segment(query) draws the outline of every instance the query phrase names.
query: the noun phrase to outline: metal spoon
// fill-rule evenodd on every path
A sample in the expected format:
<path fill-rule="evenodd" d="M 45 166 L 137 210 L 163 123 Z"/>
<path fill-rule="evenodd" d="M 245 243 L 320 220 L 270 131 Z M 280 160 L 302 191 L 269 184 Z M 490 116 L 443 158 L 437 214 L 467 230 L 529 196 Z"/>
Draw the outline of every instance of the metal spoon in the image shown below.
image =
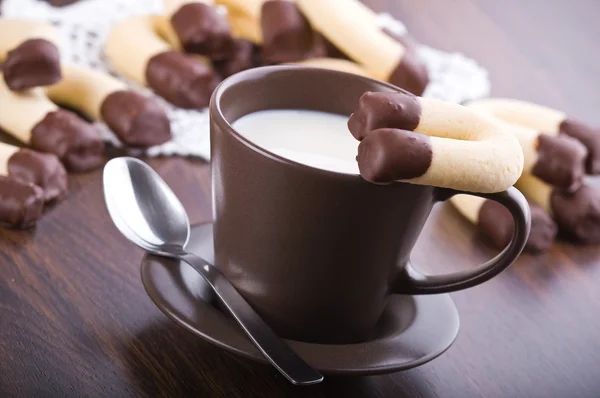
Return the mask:
<path fill-rule="evenodd" d="M 121 157 L 109 161 L 104 168 L 103 180 L 106 205 L 112 220 L 123 235 L 138 246 L 153 254 L 179 259 L 191 265 L 209 284 L 253 343 L 273 365 L 280 372 L 294 385 L 309 385 L 319 383 L 324 377 L 305 362 L 280 338 L 273 332 L 219 270 L 201 258 L 185 251 L 190 233 L 189 219 L 183 206 L 164 180 L 145 163 L 135 158 Z"/>

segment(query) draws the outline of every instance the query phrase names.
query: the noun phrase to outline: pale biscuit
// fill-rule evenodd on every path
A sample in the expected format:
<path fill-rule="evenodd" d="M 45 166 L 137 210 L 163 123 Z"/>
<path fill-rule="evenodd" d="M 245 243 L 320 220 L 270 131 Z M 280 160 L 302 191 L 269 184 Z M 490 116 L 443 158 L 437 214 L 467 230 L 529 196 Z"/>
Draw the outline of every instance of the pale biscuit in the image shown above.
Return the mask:
<path fill-rule="evenodd" d="M 297 0 L 298 6 L 316 30 L 322 34 L 336 47 L 353 60 L 363 66 L 374 78 L 389 82 L 416 95 L 422 95 L 429 82 L 429 77 L 427 69 L 420 59 L 414 48 L 406 46 L 397 39 L 392 37 L 381 28 L 373 11 L 357 0 Z"/>
<path fill-rule="evenodd" d="M 105 122 L 117 135 L 122 141 L 131 146 L 146 147 L 163 143 L 171 138 L 170 122 L 166 113 L 161 104 L 153 98 L 148 98 L 128 89 L 127 85 L 121 81 L 103 72 L 70 64 L 62 64 L 63 78 L 59 83 L 46 88 L 46 93 L 52 101 L 79 111 L 91 119 Z"/>
<path fill-rule="evenodd" d="M 539 179 L 529 174 L 524 174 L 517 183 L 516 187 L 531 201 L 536 203 L 550 213 L 562 231 L 579 241 L 588 244 L 600 244 L 600 192 L 585 183 L 574 192 L 568 192 L 550 186 Z"/>
<path fill-rule="evenodd" d="M 111 64 L 119 73 L 141 85 L 147 85 L 146 74 L 147 65 L 154 56 L 170 51 L 173 48 L 157 34 L 156 24 L 162 23 L 157 21 L 164 20 L 164 17 L 150 16 L 139 16 L 126 19 L 114 25 L 111 30 L 106 40 L 104 47 L 104 51 L 107 58 Z"/>
<path fill-rule="evenodd" d="M 520 100 L 504 98 L 489 98 L 470 102 L 468 106 L 474 109 L 491 114 L 507 122 L 524 126 L 548 135 L 566 135 L 578 140 L 587 148 L 588 152 L 586 160 L 586 171 L 591 174 L 600 174 L 600 129 L 589 126 L 582 122 L 568 116 L 564 112 L 530 102 Z"/>
<path fill-rule="evenodd" d="M 581 185 L 585 170 L 585 160 L 588 154 L 586 147 L 579 141 L 566 135 L 546 134 L 533 128 L 518 124 L 507 122 L 487 112 L 482 112 L 481 107 L 468 104 L 466 106 L 484 115 L 489 115 L 505 130 L 511 133 L 518 139 L 524 154 L 524 173 L 530 173 L 551 185 L 570 191 L 574 191 Z"/>

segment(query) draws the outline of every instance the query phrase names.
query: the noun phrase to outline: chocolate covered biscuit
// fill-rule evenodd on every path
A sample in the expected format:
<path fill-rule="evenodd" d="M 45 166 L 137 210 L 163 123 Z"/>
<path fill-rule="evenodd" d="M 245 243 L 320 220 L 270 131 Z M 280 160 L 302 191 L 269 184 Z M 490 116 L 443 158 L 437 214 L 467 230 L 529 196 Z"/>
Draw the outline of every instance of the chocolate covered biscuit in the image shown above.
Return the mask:
<path fill-rule="evenodd" d="M 14 91 L 20 91 L 34 87 L 51 85 L 61 80 L 60 57 L 58 49 L 53 43 L 43 39 L 31 39 L 24 42 L 16 48 L 8 52 L 3 68 L 4 78 L 9 88 Z"/>
<path fill-rule="evenodd" d="M 261 14 L 261 24 L 263 44 L 262 55 L 265 63 L 270 64 L 289 63 L 325 54 L 324 43 L 312 28 L 309 22 L 302 14 L 294 2 L 282 0 L 269 0 L 262 5 Z"/>
<path fill-rule="evenodd" d="M 554 218 L 561 231 L 583 243 L 590 244 L 600 243 L 600 191 L 585 183 L 573 193 L 550 186 L 539 179 L 529 174 L 523 174 L 515 186 L 530 200 L 538 204 Z"/>
<path fill-rule="evenodd" d="M 43 214 L 44 202 L 44 193 L 41 188 L 29 182 L 15 178 L 0 175 L 0 224 L 9 226 L 15 228 L 28 228 L 33 226 Z"/>
<path fill-rule="evenodd" d="M 360 141 L 357 160 L 362 178 L 374 183 L 390 183 L 398 181 L 449 188 L 465 191 L 491 193 L 506 190 L 516 182 L 523 169 L 523 153 L 518 141 L 509 133 L 487 118 L 463 106 L 448 102 L 418 97 L 402 93 L 367 92 L 360 97 L 359 103 L 348 121 L 348 127 L 352 135 Z"/>
<path fill-rule="evenodd" d="M 490 98 L 470 102 L 468 106 L 479 111 L 488 113 L 506 122 L 530 128 L 547 135 L 555 136 L 560 135 L 568 136 L 580 141 L 587 150 L 587 155 L 585 159 L 585 169 L 588 174 L 600 174 L 600 129 L 592 127 L 567 115 L 563 112 L 527 101 L 503 98 Z"/>
<path fill-rule="evenodd" d="M 171 25 L 176 33 L 183 48 L 186 52 L 204 55 L 213 60 L 222 60 L 230 58 L 233 52 L 233 39 L 231 35 L 231 30 L 227 19 L 222 15 L 218 13 L 214 5 L 194 1 L 192 2 L 183 2 L 177 9 L 172 11 L 170 18 Z"/>
<path fill-rule="evenodd" d="M 469 195 L 456 195 L 449 200 L 463 216 L 477 227 L 481 234 L 491 242 L 495 248 L 501 250 L 508 246 L 514 233 L 514 220 L 508 209 L 496 201 Z M 550 215 L 539 206 L 530 202 L 531 218 L 531 228 L 524 251 L 531 254 L 537 254 L 542 253 L 550 249 L 556 237 L 558 229 Z"/>
<path fill-rule="evenodd" d="M 104 160 L 104 144 L 93 126 L 70 111 L 61 109 L 45 95 L 44 89 L 39 88 L 16 94 L 9 89 L 0 78 L 0 127 L 19 141 L 30 146 L 34 150 L 55 154 L 64 164 L 68 170 L 76 172 L 88 171 L 101 166 Z"/>
<path fill-rule="evenodd" d="M 296 3 L 313 27 L 351 59 L 363 66 L 377 79 L 389 82 L 414 94 L 422 95 L 429 82 L 428 71 L 419 58 L 413 47 L 407 46 L 384 32 L 379 25 L 376 14 L 358 0 L 330 0 L 326 1 L 298 0 Z"/>
<path fill-rule="evenodd" d="M 105 159 L 104 152 L 105 146 L 93 126 L 83 120 L 73 113 L 65 110 L 59 109 L 46 115 L 40 122 L 36 124 L 31 132 L 30 145 L 39 151 L 56 154 L 70 171 L 77 172 L 85 172 L 98 168 L 103 164 Z"/>
<path fill-rule="evenodd" d="M 148 86 L 161 96 L 176 106 L 187 109 L 201 109 L 207 106 L 211 95 L 219 80 L 209 63 L 205 62 L 194 56 L 177 51 L 158 34 L 158 28 L 165 25 L 164 17 L 154 16 L 139 16 L 127 19 L 116 24 L 112 29 L 105 43 L 105 52 L 110 62 L 120 73 L 141 85 Z"/>
<path fill-rule="evenodd" d="M 54 154 L 37 152 L 26 148 L 20 148 L 4 143 L 0 143 L 0 175 L 16 178 L 26 181 L 38 186 L 43 190 L 45 202 L 48 202 L 62 199 L 66 194 L 68 189 L 67 175 L 64 166 Z"/>
<path fill-rule="evenodd" d="M 171 138 L 170 122 L 163 106 L 154 98 L 144 96 L 129 89 L 125 83 L 103 72 L 84 67 L 71 64 L 63 64 L 63 79 L 58 83 L 47 88 L 46 92 L 49 98 L 56 103 L 67 106 L 83 114 L 88 118 L 92 120 L 105 122 L 121 141 L 132 147 L 147 147 L 164 143 Z"/>
<path fill-rule="evenodd" d="M 0 35 L 0 64 L 3 64 L 3 77 L 6 85 L 13 91 L 21 91 L 41 86 L 46 86 L 57 82 L 61 79 L 60 58 L 60 43 L 59 34 L 53 26 L 45 22 L 33 20 L 17 19 L 0 19 L 0 32 L 8 32 Z"/>
<path fill-rule="evenodd" d="M 201 109 L 208 105 L 211 94 L 220 82 L 209 66 L 185 54 L 175 51 L 167 51 L 159 54 L 151 58 L 146 69 L 146 81 L 157 93 L 170 102 L 182 108 L 189 109 Z"/>

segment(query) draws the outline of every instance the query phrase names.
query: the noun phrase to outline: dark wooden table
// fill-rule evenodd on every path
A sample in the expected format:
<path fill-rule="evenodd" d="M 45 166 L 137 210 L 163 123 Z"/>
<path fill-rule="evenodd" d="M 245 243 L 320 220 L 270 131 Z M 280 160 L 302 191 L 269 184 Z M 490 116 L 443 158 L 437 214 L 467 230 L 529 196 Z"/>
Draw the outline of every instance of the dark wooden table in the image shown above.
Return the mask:
<path fill-rule="evenodd" d="M 523 256 L 513 267 L 489 283 L 452 295 L 461 313 L 461 331 L 456 342 L 445 355 L 419 368 L 390 375 L 355 378 L 328 378 L 322 385 L 294 389 L 271 368 L 251 366 L 208 345 L 168 320 L 147 298 L 138 274 L 142 252 L 122 238 L 110 221 L 103 203 L 100 171 L 71 178 L 71 191 L 67 200 L 48 212 L 33 232 L 0 231 L 0 397 L 54 397 L 69 396 L 124 397 L 133 396 L 272 397 L 599 397 L 600 389 L 600 247 L 586 247 L 558 242 L 550 252 L 540 257 Z M 465 52 L 490 70 L 494 95 L 529 99 L 558 108 L 600 126 L 600 77 L 600 56 L 598 50 L 600 3 L 595 0 L 560 1 L 434 0 L 370 1 L 376 10 L 387 10 L 404 21 L 412 34 L 423 42 L 444 50 Z M 496 253 L 474 235 L 474 229 L 448 205 L 440 205 L 429 220 L 415 253 L 415 259 L 434 273 L 477 264 Z M 190 213 L 194 223 L 210 220 L 210 175 L 207 163 L 181 159 L 149 160 L 150 164 L 170 183 Z"/>

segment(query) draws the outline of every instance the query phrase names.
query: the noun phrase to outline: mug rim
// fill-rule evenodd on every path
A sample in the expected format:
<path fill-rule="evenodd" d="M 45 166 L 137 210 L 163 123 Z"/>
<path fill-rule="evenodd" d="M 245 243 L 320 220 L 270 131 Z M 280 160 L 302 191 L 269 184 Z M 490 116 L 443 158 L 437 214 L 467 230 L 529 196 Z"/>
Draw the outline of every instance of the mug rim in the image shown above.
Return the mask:
<path fill-rule="evenodd" d="M 316 167 L 284 157 L 258 145 L 242 135 L 232 126 L 223 113 L 221 105 L 221 99 L 226 91 L 248 80 L 257 80 L 266 77 L 268 74 L 288 71 L 292 73 L 309 70 L 326 75 L 331 75 L 344 76 L 350 79 L 362 80 L 367 83 L 371 83 L 376 84 L 394 91 L 412 95 L 404 90 L 392 84 L 376 79 L 347 72 L 317 67 L 301 65 L 275 65 L 271 66 L 264 66 L 248 69 L 237 73 L 223 80 L 216 88 L 211 96 L 209 107 L 210 119 L 219 125 L 222 131 L 225 131 L 248 148 L 255 152 L 280 164 L 284 164 L 290 167 L 305 169 L 315 173 L 322 174 L 333 177 L 356 180 L 363 180 L 360 173 L 353 174 L 329 170 Z"/>

